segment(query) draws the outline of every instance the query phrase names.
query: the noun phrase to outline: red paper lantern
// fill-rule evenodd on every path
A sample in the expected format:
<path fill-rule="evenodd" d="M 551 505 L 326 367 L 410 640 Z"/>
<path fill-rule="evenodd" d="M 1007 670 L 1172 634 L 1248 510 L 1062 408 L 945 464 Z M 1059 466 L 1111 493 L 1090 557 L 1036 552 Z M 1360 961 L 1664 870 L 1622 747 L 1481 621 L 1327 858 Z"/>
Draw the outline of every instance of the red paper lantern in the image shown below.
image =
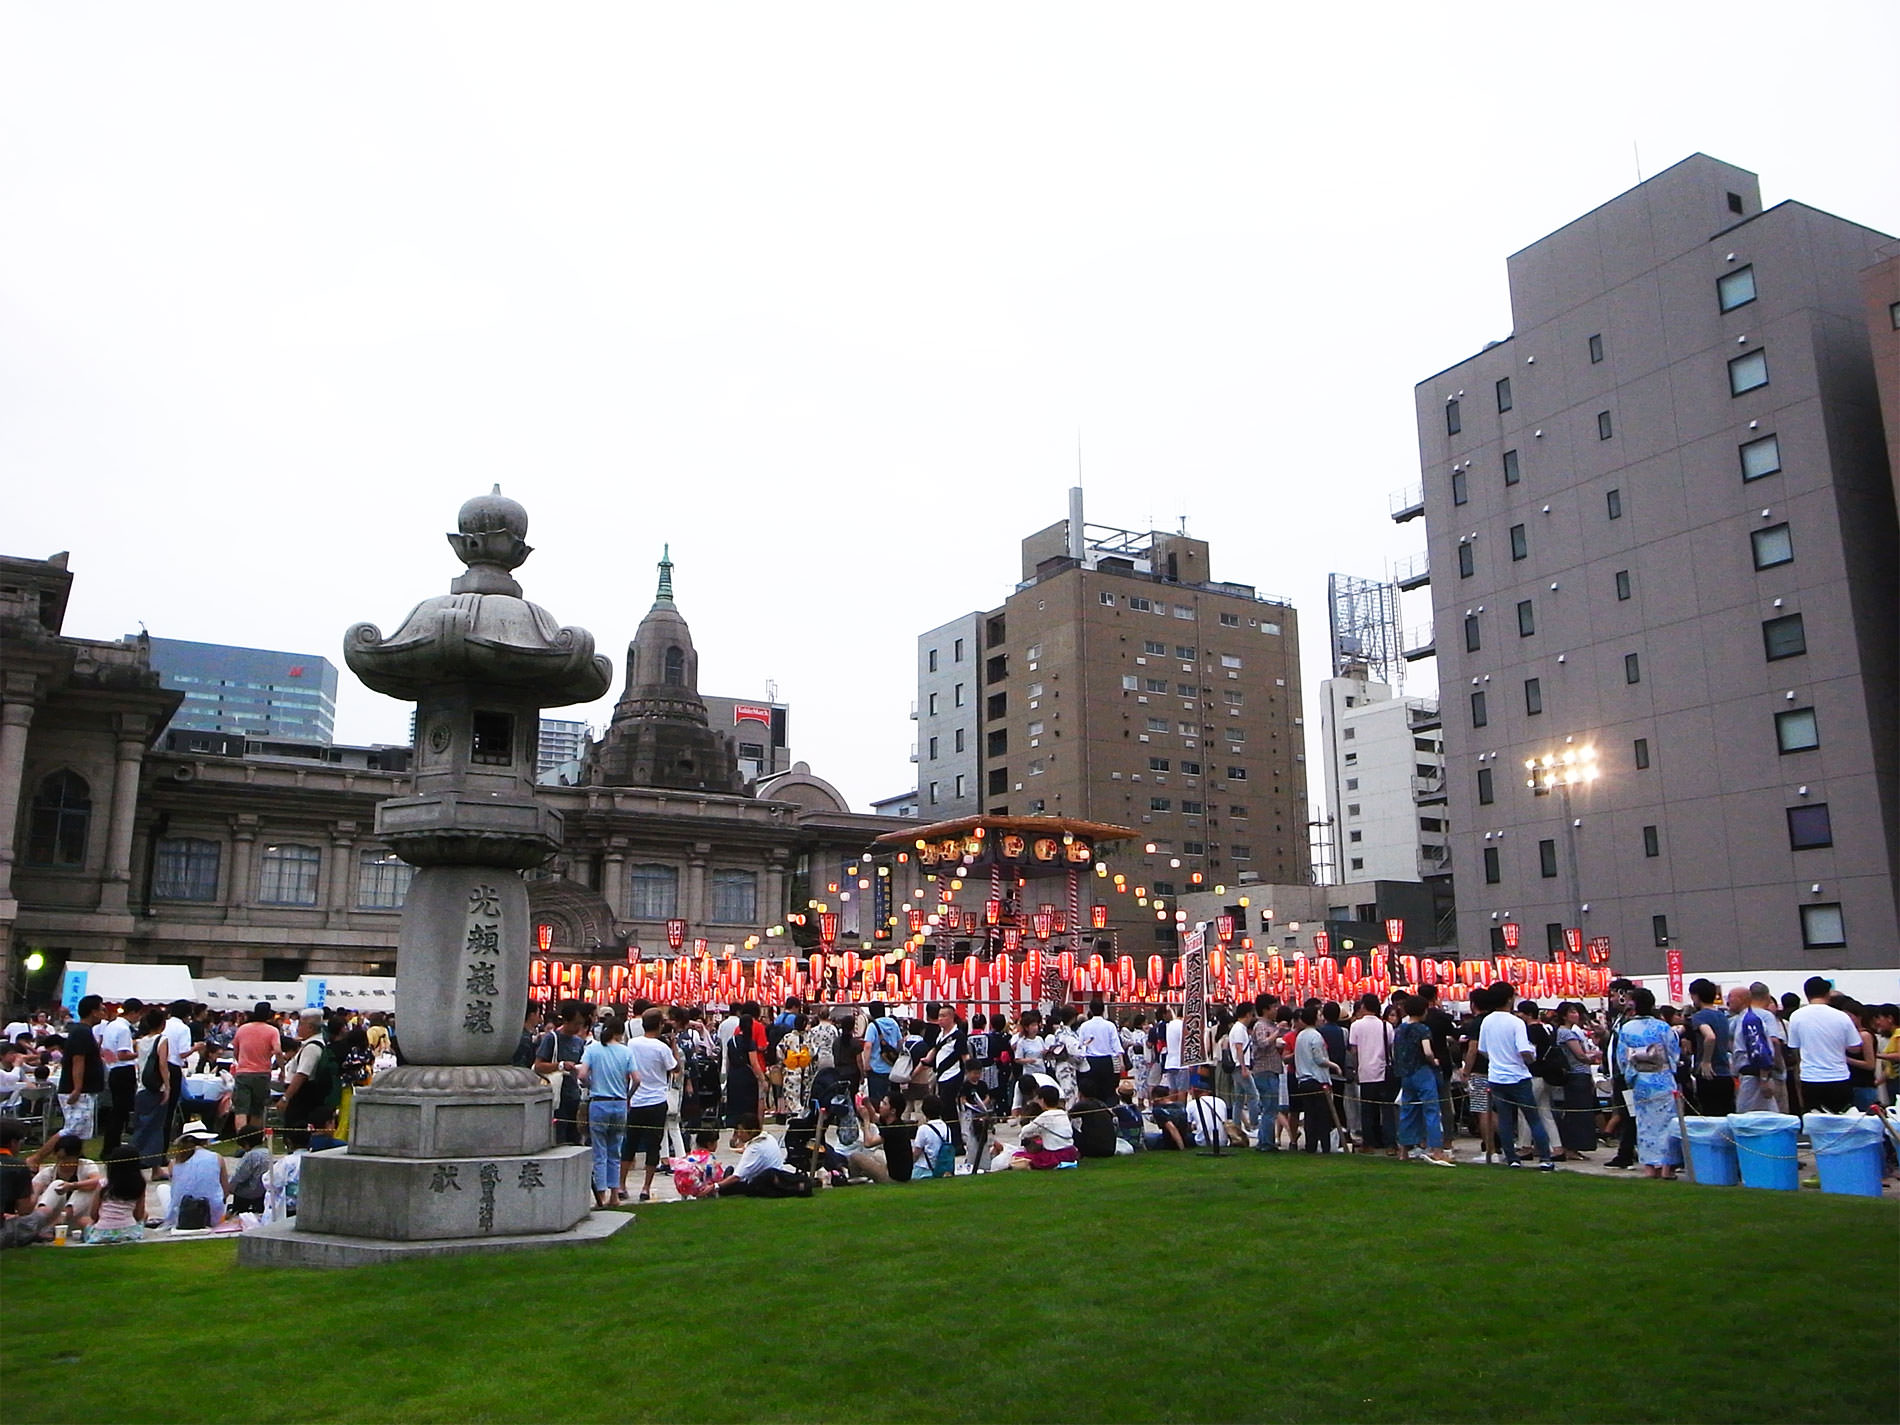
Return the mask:
<path fill-rule="evenodd" d="M 1158 954 L 1152 954 L 1148 960 L 1148 972 L 1147 977 L 1150 983 L 1158 985 L 1163 981 L 1165 974 L 1163 957 Z"/>
<path fill-rule="evenodd" d="M 1218 941 L 1224 944 L 1232 939 L 1234 932 L 1234 917 L 1229 914 L 1221 914 L 1216 916 L 1215 921 L 1216 937 Z"/>
<path fill-rule="evenodd" d="M 1057 957 L 1057 962 L 1063 977 L 1066 981 L 1073 977 L 1075 965 L 1075 953 L 1064 949 Z"/>
<path fill-rule="evenodd" d="M 822 912 L 819 917 L 819 930 L 821 943 L 828 947 L 836 941 L 838 932 L 839 918 L 837 912 Z"/>
<path fill-rule="evenodd" d="M 1314 933 L 1314 945 L 1316 954 L 1324 956 L 1329 953 L 1331 941 L 1330 935 L 1327 931 L 1321 930 Z"/>
<path fill-rule="evenodd" d="M 1019 950 L 1021 946 L 1022 934 L 1020 927 L 1011 927 L 1002 928 L 1002 944 L 1005 951 L 1012 952 Z"/>
<path fill-rule="evenodd" d="M 988 925 L 995 926 L 1000 923 L 1002 907 L 1001 899 L 990 898 L 985 901 L 985 918 Z"/>
<path fill-rule="evenodd" d="M 1091 906 L 1091 923 L 1094 929 L 1106 928 L 1108 917 L 1108 907 L 1102 903 L 1096 903 Z"/>
<path fill-rule="evenodd" d="M 1396 946 L 1403 943 L 1405 928 L 1404 919 L 1394 917 L 1385 919 L 1386 938 L 1389 943 Z"/>
<path fill-rule="evenodd" d="M 668 946 L 676 950 L 683 946 L 688 923 L 683 919 L 675 919 L 666 920 L 666 935 Z"/>
<path fill-rule="evenodd" d="M 553 925 L 545 923 L 536 925 L 536 943 L 541 952 L 546 953 L 551 949 L 553 941 Z"/>
<path fill-rule="evenodd" d="M 1505 921 L 1501 928 L 1502 941 L 1507 950 L 1515 950 L 1519 943 L 1521 928 L 1517 922 Z"/>
<path fill-rule="evenodd" d="M 1053 927 L 1053 913 L 1048 911 L 1036 911 L 1032 918 L 1033 929 L 1036 938 L 1046 940 L 1050 937 Z"/>

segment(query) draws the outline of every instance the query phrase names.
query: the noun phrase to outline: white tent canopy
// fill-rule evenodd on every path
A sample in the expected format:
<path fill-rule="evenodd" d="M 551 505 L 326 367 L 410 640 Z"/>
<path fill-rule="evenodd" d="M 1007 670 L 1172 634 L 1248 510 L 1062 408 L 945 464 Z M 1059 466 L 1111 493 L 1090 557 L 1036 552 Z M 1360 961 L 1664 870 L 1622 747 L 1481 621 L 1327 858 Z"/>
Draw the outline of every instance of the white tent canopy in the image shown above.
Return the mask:
<path fill-rule="evenodd" d="M 179 999 L 192 1000 L 194 995 L 193 981 L 186 966 L 179 965 L 68 961 L 62 983 L 62 1001 L 72 1006 L 84 995 L 97 994 L 116 1002 L 133 996 L 149 1004 L 163 1005 Z"/>

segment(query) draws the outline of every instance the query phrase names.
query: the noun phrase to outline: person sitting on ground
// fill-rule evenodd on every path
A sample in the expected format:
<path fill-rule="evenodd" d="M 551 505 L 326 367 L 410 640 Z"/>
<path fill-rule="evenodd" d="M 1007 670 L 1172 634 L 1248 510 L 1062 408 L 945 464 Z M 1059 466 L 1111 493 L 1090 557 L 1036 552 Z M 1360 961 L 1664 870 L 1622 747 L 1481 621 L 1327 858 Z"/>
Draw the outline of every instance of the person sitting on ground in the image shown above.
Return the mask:
<path fill-rule="evenodd" d="M 694 1134 L 694 1148 L 687 1153 L 670 1161 L 669 1166 L 676 1190 L 683 1201 L 717 1196 L 720 1180 L 731 1171 L 722 1170 L 715 1159 L 719 1136 L 715 1130 L 703 1130 Z"/>
<path fill-rule="evenodd" d="M 264 1211 L 269 1176 L 273 1163 L 273 1157 L 265 1141 L 265 1133 L 261 1124 L 251 1124 L 238 1132 L 235 1139 L 241 1155 L 229 1178 L 230 1204 L 232 1213 L 250 1213 L 261 1217 Z"/>
<path fill-rule="evenodd" d="M 1131 1086 L 1123 1086 L 1117 1089 L 1118 1101 L 1113 1110 L 1115 1131 L 1119 1139 L 1128 1144 L 1131 1150 L 1140 1150 L 1143 1146 L 1142 1113 L 1136 1102 L 1136 1089 Z"/>
<path fill-rule="evenodd" d="M 31 1154 L 26 1161 L 35 1171 L 34 1186 L 37 1206 L 51 1210 L 49 1221 L 53 1226 L 63 1223 L 73 1230 L 82 1231 L 96 1218 L 98 1192 L 106 1185 L 102 1165 L 84 1158 L 85 1140 L 75 1135 L 61 1135 Z"/>
<path fill-rule="evenodd" d="M 1191 1139 L 1191 1128 L 1184 1109 L 1175 1099 L 1172 1087 L 1164 1081 L 1156 1084 L 1151 1091 L 1150 1114 L 1156 1126 L 1156 1131 L 1145 1135 L 1145 1147 L 1151 1150 L 1168 1151 L 1185 1151 Z"/>
<path fill-rule="evenodd" d="M 764 1132 L 757 1113 L 745 1113 L 738 1116 L 732 1135 L 731 1146 L 742 1151 L 741 1161 L 732 1174 L 717 1183 L 718 1194 L 763 1197 L 809 1197 L 812 1191 L 809 1179 L 787 1169 L 783 1146 L 778 1139 Z"/>
<path fill-rule="evenodd" d="M 25 1140 L 27 1129 L 23 1120 L 0 1117 L 0 1249 L 37 1244 L 41 1228 L 51 1221 L 52 1209 L 36 1207 L 33 1189 L 34 1173 L 18 1156 L 18 1150 Z"/>
<path fill-rule="evenodd" d="M 310 1122 L 309 1151 L 320 1152 L 347 1146 L 347 1141 L 335 1135 L 338 1113 L 336 1107 L 324 1107 L 313 1111 Z"/>
<path fill-rule="evenodd" d="M 1193 1142 L 1197 1147 L 1213 1148 L 1231 1141 L 1227 1106 L 1224 1100 L 1210 1092 L 1204 1075 L 1197 1073 L 1191 1079 L 1185 1114 L 1190 1127 Z"/>
<path fill-rule="evenodd" d="M 97 1219 L 86 1234 L 85 1245 L 112 1245 L 144 1240 L 147 1187 L 138 1150 L 129 1144 L 122 1144 L 106 1153 L 103 1164 L 105 1178 L 100 1197 Z"/>
<path fill-rule="evenodd" d="M 214 1228 L 223 1220 L 228 1196 L 228 1161 L 198 1138 L 188 1134 L 176 1139 L 169 1152 L 171 1163 L 171 1196 L 163 1225 L 184 1231 Z"/>
<path fill-rule="evenodd" d="M 922 1098 L 921 1109 L 924 1120 L 917 1130 L 912 1145 L 913 1161 L 912 1180 L 953 1176 L 956 1156 L 955 1136 L 946 1121 L 946 1104 L 940 1096 L 932 1094 Z"/>
<path fill-rule="evenodd" d="M 1071 1119 L 1063 1107 L 1063 1092 L 1059 1087 L 1043 1086 L 1036 1091 L 1041 1111 L 1023 1127 L 1021 1147 L 1010 1159 L 1009 1167 L 1013 1169 L 1045 1170 L 1077 1165 L 1079 1161 Z"/>
<path fill-rule="evenodd" d="M 306 1128 L 284 1129 L 281 1135 L 287 1151 L 272 1164 L 266 1189 L 266 1221 L 273 1223 L 295 1218 L 297 1213 L 302 1161 L 309 1147 L 309 1132 Z"/>
<path fill-rule="evenodd" d="M 860 1099 L 851 1110 L 835 1115 L 827 1114 L 827 1133 L 830 1137 L 823 1147 L 827 1166 L 846 1177 L 861 1176 L 875 1183 L 888 1184 L 893 1180 L 880 1149 L 883 1141 L 875 1126 L 875 1121 L 867 1105 Z"/>
<path fill-rule="evenodd" d="M 1113 1111 L 1108 1104 L 1085 1093 L 1070 1106 L 1073 1134 L 1079 1156 L 1085 1158 L 1108 1158 L 1116 1155 L 1116 1125 Z"/>

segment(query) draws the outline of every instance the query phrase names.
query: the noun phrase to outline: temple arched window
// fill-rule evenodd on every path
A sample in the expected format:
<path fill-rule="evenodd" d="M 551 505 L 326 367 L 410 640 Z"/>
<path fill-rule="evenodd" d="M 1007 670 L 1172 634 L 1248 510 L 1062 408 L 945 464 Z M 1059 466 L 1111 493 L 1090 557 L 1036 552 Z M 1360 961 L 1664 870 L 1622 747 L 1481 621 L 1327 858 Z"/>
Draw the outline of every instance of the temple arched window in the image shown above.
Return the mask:
<path fill-rule="evenodd" d="M 85 861 L 91 811 L 90 787 L 86 779 L 68 768 L 46 776 L 39 784 L 32 801 L 27 856 L 29 864 L 59 867 L 81 867 Z"/>
<path fill-rule="evenodd" d="M 667 647 L 664 657 L 663 681 L 666 686 L 680 687 L 685 685 L 685 652 L 677 645 Z"/>

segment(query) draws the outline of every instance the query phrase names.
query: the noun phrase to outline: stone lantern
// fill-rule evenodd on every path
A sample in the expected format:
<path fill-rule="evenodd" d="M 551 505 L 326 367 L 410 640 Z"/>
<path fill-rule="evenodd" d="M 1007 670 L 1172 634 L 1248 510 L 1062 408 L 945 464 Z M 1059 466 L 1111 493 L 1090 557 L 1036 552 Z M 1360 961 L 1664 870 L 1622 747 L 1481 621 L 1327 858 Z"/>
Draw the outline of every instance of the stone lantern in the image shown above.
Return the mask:
<path fill-rule="evenodd" d="M 345 661 L 367 687 L 417 705 L 413 794 L 379 804 L 375 829 L 403 860 L 417 867 L 403 908 L 397 963 L 397 1034 L 406 1062 L 355 1094 L 349 1148 L 306 1156 L 301 1173 L 299 1214 L 293 1222 L 248 1232 L 240 1241 L 241 1261 L 347 1266 L 396 1256 L 548 1245 L 602 1238 L 631 1219 L 625 1214 L 594 1212 L 589 1149 L 553 1144 L 551 1090 L 536 1073 L 510 1065 L 527 996 L 531 930 L 522 871 L 549 861 L 560 846 L 561 816 L 535 799 L 533 780 L 540 709 L 595 700 L 610 687 L 612 669 L 584 629 L 563 627 L 525 598 L 512 572 L 528 558 L 526 511 L 497 489 L 464 504 L 449 543 L 467 568 L 445 594 L 422 601 L 388 639 L 372 624 L 356 624 L 345 637 Z"/>

